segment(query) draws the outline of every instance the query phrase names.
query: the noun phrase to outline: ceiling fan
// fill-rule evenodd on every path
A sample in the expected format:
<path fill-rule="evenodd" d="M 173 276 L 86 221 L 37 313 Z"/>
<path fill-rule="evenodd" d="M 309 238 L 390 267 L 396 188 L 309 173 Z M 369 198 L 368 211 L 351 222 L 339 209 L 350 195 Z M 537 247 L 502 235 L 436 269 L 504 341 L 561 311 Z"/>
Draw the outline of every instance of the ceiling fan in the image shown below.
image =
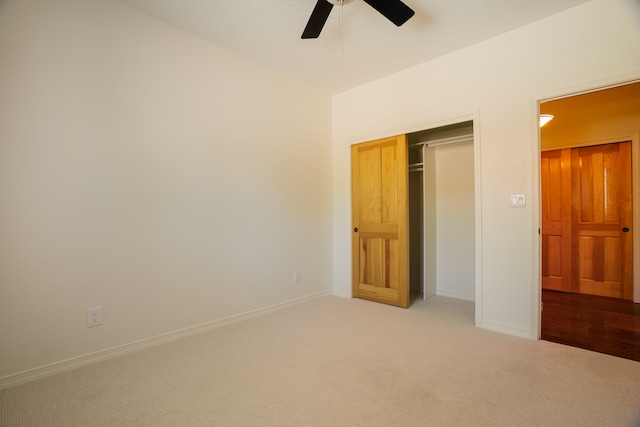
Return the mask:
<path fill-rule="evenodd" d="M 318 38 L 323 28 L 334 5 L 342 6 L 352 0 L 318 0 L 314 8 L 302 35 L 301 39 Z M 401 26 L 416 13 L 400 0 L 363 0 L 397 26 Z"/>

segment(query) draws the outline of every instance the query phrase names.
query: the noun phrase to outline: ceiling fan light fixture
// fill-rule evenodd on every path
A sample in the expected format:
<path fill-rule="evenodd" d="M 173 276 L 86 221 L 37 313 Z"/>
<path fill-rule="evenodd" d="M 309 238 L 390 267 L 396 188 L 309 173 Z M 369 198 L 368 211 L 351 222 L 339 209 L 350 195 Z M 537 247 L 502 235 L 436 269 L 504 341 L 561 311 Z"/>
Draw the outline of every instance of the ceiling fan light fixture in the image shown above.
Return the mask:
<path fill-rule="evenodd" d="M 326 0 L 336 6 L 343 6 L 352 2 L 354 0 Z"/>
<path fill-rule="evenodd" d="M 539 127 L 543 127 L 545 125 L 554 118 L 554 116 L 550 114 L 540 114 L 539 123 Z"/>

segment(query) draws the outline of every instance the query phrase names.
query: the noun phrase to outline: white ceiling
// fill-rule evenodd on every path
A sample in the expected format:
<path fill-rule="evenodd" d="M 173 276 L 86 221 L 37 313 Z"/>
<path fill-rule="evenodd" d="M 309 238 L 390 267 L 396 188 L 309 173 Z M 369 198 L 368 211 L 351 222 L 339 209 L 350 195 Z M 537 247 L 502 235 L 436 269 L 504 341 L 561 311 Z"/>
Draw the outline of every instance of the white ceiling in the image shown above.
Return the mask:
<path fill-rule="evenodd" d="M 319 39 L 302 40 L 300 36 L 317 0 L 119 0 L 124 3 L 223 47 L 332 94 L 351 88 L 487 39 L 588 1 L 584 0 L 403 0 L 417 13 L 404 25 L 398 28 L 362 0 L 356 0 L 342 7 L 334 7 Z"/>

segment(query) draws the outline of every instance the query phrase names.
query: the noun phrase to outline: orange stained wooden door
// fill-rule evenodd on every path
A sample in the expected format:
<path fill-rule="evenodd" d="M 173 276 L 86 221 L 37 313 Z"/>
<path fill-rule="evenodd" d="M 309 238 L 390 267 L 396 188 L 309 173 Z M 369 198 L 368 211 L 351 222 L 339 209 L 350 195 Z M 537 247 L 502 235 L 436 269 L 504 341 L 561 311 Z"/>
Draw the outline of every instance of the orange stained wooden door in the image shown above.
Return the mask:
<path fill-rule="evenodd" d="M 631 146 L 628 142 L 572 149 L 572 185 L 574 268 L 574 281 L 580 293 L 628 299 L 633 299 L 632 270 L 632 253 Z"/>
<path fill-rule="evenodd" d="M 571 181 L 571 149 L 542 152 L 541 157 L 542 237 L 542 289 L 573 292 L 572 258 Z"/>
<path fill-rule="evenodd" d="M 407 140 L 406 135 L 402 135 L 363 143 L 352 146 L 352 242 L 353 296 L 383 303 L 404 307 L 409 306 L 408 219 L 408 191 Z"/>

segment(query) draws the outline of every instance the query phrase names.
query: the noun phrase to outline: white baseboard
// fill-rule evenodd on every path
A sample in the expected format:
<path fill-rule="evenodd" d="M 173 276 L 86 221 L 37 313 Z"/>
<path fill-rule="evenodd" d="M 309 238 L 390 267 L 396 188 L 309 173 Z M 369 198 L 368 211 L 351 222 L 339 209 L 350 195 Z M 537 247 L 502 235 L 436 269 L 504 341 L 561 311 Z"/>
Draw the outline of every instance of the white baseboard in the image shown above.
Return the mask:
<path fill-rule="evenodd" d="M 441 296 L 458 299 L 474 302 L 475 302 L 475 296 L 472 294 L 462 293 L 458 292 L 439 289 L 436 290 L 436 296 Z"/>
<path fill-rule="evenodd" d="M 486 321 L 482 321 L 481 328 L 510 335 L 528 339 L 532 339 L 531 335 L 531 331 L 525 328 L 521 328 L 496 322 Z"/>
<path fill-rule="evenodd" d="M 335 288 L 332 293 L 335 297 L 336 296 L 344 298 L 352 298 L 352 295 L 350 291 L 336 290 Z"/>
<path fill-rule="evenodd" d="M 171 332 L 153 337 L 65 360 L 0 378 L 0 391 L 5 389 L 28 382 L 106 360 L 177 340 L 197 334 L 216 329 L 286 308 L 332 294 L 331 290 L 318 293 L 255 310 L 235 315 L 187 328 Z"/>

